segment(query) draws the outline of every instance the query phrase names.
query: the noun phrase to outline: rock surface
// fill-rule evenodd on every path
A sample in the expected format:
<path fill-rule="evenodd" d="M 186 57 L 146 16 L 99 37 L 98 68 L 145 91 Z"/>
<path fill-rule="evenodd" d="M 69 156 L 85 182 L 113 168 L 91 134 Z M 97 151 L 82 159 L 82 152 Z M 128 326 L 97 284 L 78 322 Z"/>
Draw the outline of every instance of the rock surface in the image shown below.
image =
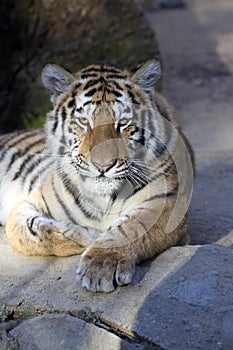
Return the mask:
<path fill-rule="evenodd" d="M 45 350 L 49 350 L 53 349 L 60 350 L 66 349 L 73 350 L 102 350 L 104 345 L 105 350 L 119 349 L 130 350 L 142 349 L 145 347 L 139 347 L 126 341 L 107 331 L 85 322 L 81 320 L 66 314 L 52 315 L 46 314 L 28 320 L 24 322 L 9 333 L 18 341 L 18 343 L 21 349 L 26 350 L 38 349 Z"/>
<path fill-rule="evenodd" d="M 110 294 L 93 294 L 81 288 L 75 277 L 75 271 L 78 261 L 78 257 L 56 258 L 25 257 L 11 251 L 7 243 L 0 245 L 0 271 L 1 283 L 0 300 L 15 309 L 15 318 L 29 318 L 11 331 L 10 335 L 15 337 L 21 349 L 26 350 L 34 347 L 42 350 L 47 349 L 45 344 L 49 344 L 50 348 L 67 349 L 68 344 L 70 349 L 75 349 L 75 339 L 82 337 L 86 340 L 86 349 L 93 349 L 87 339 L 92 339 L 94 344 L 112 344 L 109 349 L 124 349 L 124 338 L 132 342 L 132 348 L 150 346 L 155 349 L 187 350 L 187 343 L 193 350 L 198 343 L 198 349 L 209 349 L 218 350 L 229 342 L 233 333 L 232 325 L 230 321 L 233 316 L 233 295 L 232 290 L 233 280 L 232 267 L 233 253 L 232 249 L 219 245 L 174 247 L 165 252 L 154 260 L 137 267 L 132 285 L 121 288 Z M 106 332 L 96 327 L 96 323 L 119 334 L 118 336 L 109 335 L 113 342 L 107 340 Z M 39 335 L 31 338 L 34 343 L 29 343 L 28 331 Z M 69 330 L 62 333 L 58 329 L 62 325 Z M 61 335 L 55 340 L 52 332 L 57 332 Z M 53 313 L 46 316 L 34 317 L 42 313 Z M 87 326 L 80 318 L 93 323 Z M 64 344 L 57 348 L 56 342 Z M 39 342 L 45 332 L 44 340 Z M 80 349 L 85 349 L 83 342 Z M 58 313 L 67 315 L 54 315 Z"/>
<path fill-rule="evenodd" d="M 29 326 L 32 331 L 49 337 L 54 349 L 53 326 L 56 332 L 63 324 L 69 328 L 62 338 L 62 342 L 74 342 L 74 336 L 88 344 L 88 333 L 97 349 L 106 348 L 112 338 L 114 342 L 111 349 L 139 349 L 178 350 L 233 350 L 233 271 L 232 267 L 233 251 L 233 188 L 232 173 L 233 167 L 232 152 L 233 108 L 232 101 L 233 81 L 232 77 L 233 69 L 233 32 L 232 27 L 233 5 L 231 0 L 195 0 L 186 0 L 186 9 L 147 12 L 148 19 L 157 33 L 164 59 L 164 93 L 175 106 L 183 126 L 194 147 L 197 164 L 197 176 L 190 211 L 190 226 L 193 246 L 173 247 L 156 258 L 138 267 L 132 285 L 120 288 L 110 294 L 93 294 L 81 288 L 74 277 L 79 257 L 59 258 L 26 257 L 11 251 L 3 232 L 0 230 L 0 303 L 14 309 L 3 310 L 0 337 L 0 350 L 10 350 L 17 349 L 17 341 L 21 350 L 27 349 L 30 339 L 23 345 L 19 344 L 26 336 Z M 79 325 L 72 334 L 73 324 Z M 11 324 L 12 321 L 20 321 L 19 325 Z M 38 349 L 44 350 L 41 342 Z"/>

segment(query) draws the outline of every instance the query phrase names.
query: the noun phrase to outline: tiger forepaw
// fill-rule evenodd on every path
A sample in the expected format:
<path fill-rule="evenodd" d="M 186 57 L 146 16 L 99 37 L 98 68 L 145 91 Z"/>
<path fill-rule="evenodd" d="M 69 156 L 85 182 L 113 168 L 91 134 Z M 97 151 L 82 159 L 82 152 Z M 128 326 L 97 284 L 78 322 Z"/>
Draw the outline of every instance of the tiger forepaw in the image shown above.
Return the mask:
<path fill-rule="evenodd" d="M 77 270 L 77 276 L 78 280 L 82 281 L 82 286 L 93 292 L 111 292 L 118 286 L 129 284 L 132 280 L 135 265 L 135 261 L 129 260 L 123 257 L 116 253 L 108 252 L 104 250 L 98 251 L 100 250 L 90 249 L 85 252 L 81 258 L 79 266 Z"/>

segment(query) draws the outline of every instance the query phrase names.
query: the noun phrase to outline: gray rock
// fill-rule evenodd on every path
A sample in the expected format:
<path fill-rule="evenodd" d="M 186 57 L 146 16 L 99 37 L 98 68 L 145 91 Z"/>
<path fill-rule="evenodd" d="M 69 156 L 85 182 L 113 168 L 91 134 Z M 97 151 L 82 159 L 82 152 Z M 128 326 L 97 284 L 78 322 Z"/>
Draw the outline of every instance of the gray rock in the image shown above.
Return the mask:
<path fill-rule="evenodd" d="M 13 338 L 9 336 L 5 330 L 0 330 L 0 350 L 20 350 L 18 346 L 17 341 Z"/>
<path fill-rule="evenodd" d="M 190 276 L 185 282 L 181 281 L 177 283 L 177 287 L 172 290 L 170 296 L 178 300 L 178 301 L 185 302 L 190 304 L 204 307 L 214 301 L 218 278 L 218 272 L 210 271 L 210 272 L 199 274 L 195 274 L 194 276 Z"/>
<path fill-rule="evenodd" d="M 81 288 L 75 278 L 75 272 L 78 257 L 62 258 L 28 258 L 8 251 L 3 262 L 3 252 L 0 245 L 0 274 L 1 280 L 0 299 L 12 305 L 20 304 L 17 308 L 22 312 L 36 315 L 38 310 L 57 311 L 67 313 L 83 310 L 88 307 L 91 311 L 100 314 L 102 322 L 111 325 L 112 329 L 118 329 L 124 334 L 136 334 L 139 339 L 144 339 L 167 350 L 207 349 L 220 350 L 220 346 L 231 343 L 231 327 L 230 323 L 233 311 L 233 295 L 232 291 L 233 279 L 232 269 L 233 249 L 219 245 L 209 245 L 205 246 L 196 246 L 174 247 L 168 250 L 152 261 L 138 267 L 132 285 L 119 288 L 111 294 L 94 294 Z M 70 325 L 79 323 L 78 331 L 87 342 L 87 334 L 92 334 L 92 330 L 99 333 L 101 330 L 92 325 L 86 325 L 84 322 L 70 316 L 58 318 L 55 323 L 52 315 L 48 317 L 46 326 L 42 317 L 27 321 L 16 327 L 10 334 L 15 336 L 20 343 L 21 336 L 28 341 L 25 331 L 19 331 L 23 325 L 29 329 L 42 319 L 41 333 L 51 338 L 51 332 L 46 333 L 49 328 L 48 323 L 52 317 L 51 327 L 56 329 L 56 333 L 63 334 L 60 330 L 61 324 L 67 325 L 66 333 L 73 332 L 76 328 Z M 102 338 L 98 335 L 95 342 L 95 346 L 101 344 Z M 118 339 L 118 343 L 122 347 L 122 340 Z M 17 263 L 20 267 L 17 271 Z"/>
<path fill-rule="evenodd" d="M 27 320 L 23 322 L 12 331 L 9 333 L 18 340 L 19 345 L 22 350 L 49 350 L 53 349 L 60 350 L 104 350 L 116 350 L 120 349 L 129 350 L 144 349 L 144 347 L 139 347 L 136 345 L 131 344 L 115 335 L 93 325 L 66 314 L 52 315 L 47 314 Z"/>
<path fill-rule="evenodd" d="M 221 244 L 225 246 L 233 247 L 233 231 L 232 229 L 229 233 L 221 238 L 215 243 L 220 244 Z"/>
<path fill-rule="evenodd" d="M 233 346 L 233 311 L 227 311 L 223 318 L 223 327 L 224 343 L 225 345 L 224 350 L 232 350 Z"/>

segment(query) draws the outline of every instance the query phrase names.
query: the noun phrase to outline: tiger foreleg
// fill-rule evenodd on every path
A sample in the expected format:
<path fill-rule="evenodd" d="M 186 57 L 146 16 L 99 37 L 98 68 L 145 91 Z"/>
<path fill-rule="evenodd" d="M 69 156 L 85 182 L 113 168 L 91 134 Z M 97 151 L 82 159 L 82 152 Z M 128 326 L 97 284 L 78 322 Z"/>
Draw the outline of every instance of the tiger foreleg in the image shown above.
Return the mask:
<path fill-rule="evenodd" d="M 154 211 L 145 211 L 140 213 L 140 210 L 137 215 L 133 216 L 128 220 L 122 221 L 121 224 L 111 228 L 101 237 L 96 240 L 82 255 L 77 272 L 78 279 L 82 281 L 82 286 L 94 292 L 100 291 L 109 292 L 113 290 L 118 286 L 129 284 L 132 280 L 135 267 L 136 264 L 157 254 L 174 245 L 180 244 L 184 244 L 188 242 L 188 235 L 186 221 L 186 216 L 183 220 L 172 232 L 166 232 L 166 220 L 160 219 L 153 223 L 155 214 Z"/>
<path fill-rule="evenodd" d="M 9 215 L 6 222 L 6 233 L 9 241 L 13 249 L 26 255 L 46 255 L 67 256 L 82 253 L 87 246 L 91 244 L 91 238 L 88 234 L 87 230 L 81 227 L 67 223 L 54 220 L 46 215 L 32 203 L 26 200 L 24 200 L 16 205 L 12 210 Z"/>

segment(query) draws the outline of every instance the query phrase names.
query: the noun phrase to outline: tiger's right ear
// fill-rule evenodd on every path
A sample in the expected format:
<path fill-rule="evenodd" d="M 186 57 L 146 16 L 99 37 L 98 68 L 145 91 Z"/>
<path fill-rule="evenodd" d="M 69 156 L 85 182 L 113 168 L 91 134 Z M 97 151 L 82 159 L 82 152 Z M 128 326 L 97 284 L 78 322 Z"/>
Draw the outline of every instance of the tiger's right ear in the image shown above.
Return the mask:
<path fill-rule="evenodd" d="M 141 65 L 140 65 L 138 69 L 134 70 L 134 74 L 132 75 L 131 80 L 136 84 L 137 84 L 140 89 L 149 94 L 153 96 L 154 92 L 155 85 L 159 79 L 161 75 L 161 69 L 159 61 L 156 59 L 151 59 L 145 63 Z"/>
<path fill-rule="evenodd" d="M 65 92 L 69 89 L 70 84 L 75 80 L 75 77 L 70 73 L 61 67 L 54 64 L 48 64 L 43 68 L 42 73 L 42 82 L 45 87 L 51 94 L 51 101 L 54 105 L 59 95 Z"/>

